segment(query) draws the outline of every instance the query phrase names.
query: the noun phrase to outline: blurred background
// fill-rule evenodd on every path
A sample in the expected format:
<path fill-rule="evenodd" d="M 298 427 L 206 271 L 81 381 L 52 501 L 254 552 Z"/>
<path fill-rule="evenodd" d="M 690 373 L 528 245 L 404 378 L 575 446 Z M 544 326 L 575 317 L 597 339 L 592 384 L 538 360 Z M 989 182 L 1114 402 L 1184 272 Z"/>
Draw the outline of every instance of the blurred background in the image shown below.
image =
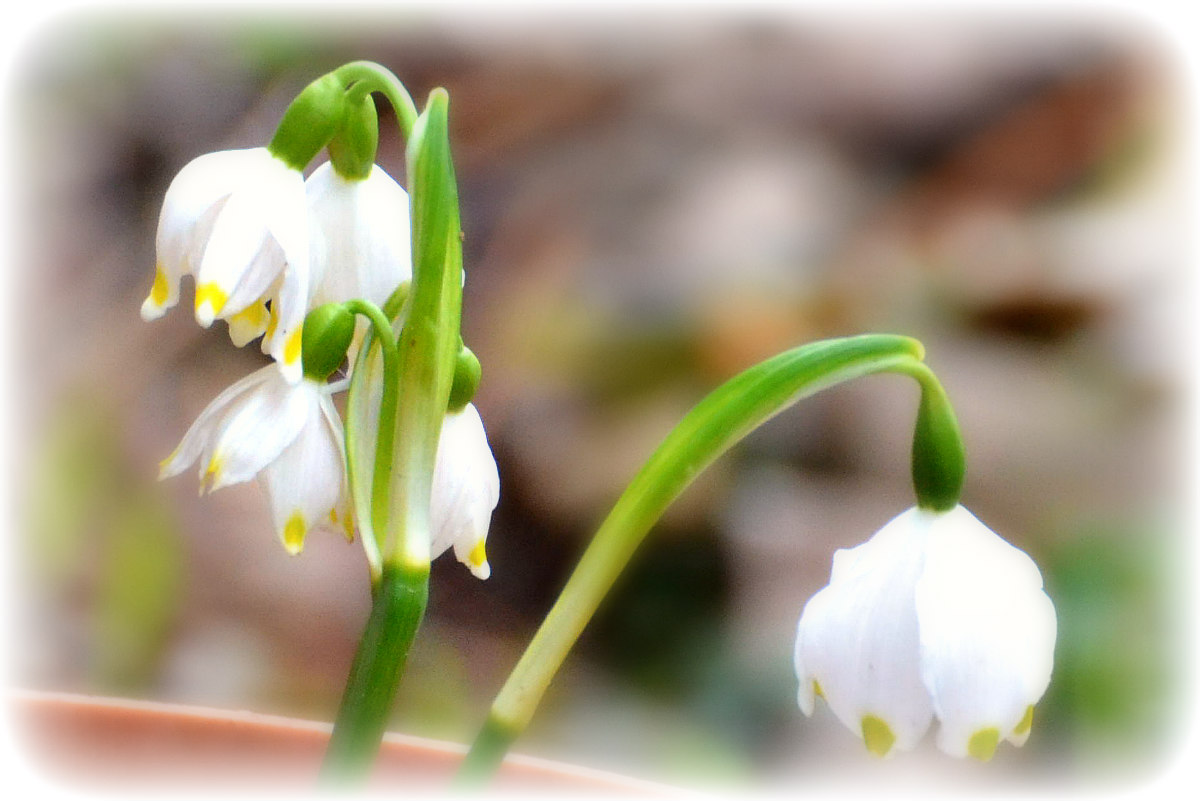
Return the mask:
<path fill-rule="evenodd" d="M 9 115 L 19 164 L 18 401 L 17 647 L 10 649 L 19 686 L 253 710 L 330 721 L 369 605 L 363 553 L 335 536 L 314 536 L 296 559 L 277 544 L 257 485 L 240 485 L 198 500 L 192 474 L 158 485 L 155 467 L 219 390 L 265 363 L 257 348 L 234 349 L 220 324 L 205 332 L 188 315 L 189 281 L 179 310 L 150 325 L 137 315 L 152 280 L 156 215 L 172 175 L 199 153 L 265 144 L 288 101 L 311 79 L 351 59 L 375 59 L 396 72 L 421 106 L 430 88 L 447 87 L 466 238 L 465 338 L 484 364 L 478 404 L 501 471 L 502 498 L 488 539 L 493 578 L 480 583 L 448 556 L 434 563 L 429 611 L 395 707 L 392 729 L 466 743 L 607 509 L 660 439 L 710 388 L 762 358 L 810 339 L 872 331 L 918 336 L 958 411 L 969 453 L 965 505 L 1040 563 L 1061 620 L 1055 675 L 1025 749 L 1003 748 L 986 768 L 941 757 L 928 739 L 917 752 L 878 762 L 821 705 L 811 721 L 798 712 L 791 661 L 795 625 L 804 602 L 827 581 L 832 551 L 857 544 L 912 503 L 907 467 L 916 389 L 902 377 L 875 376 L 809 399 L 764 427 L 707 471 L 662 521 L 566 663 L 517 750 L 685 787 L 779 787 L 936 774 L 967 788 L 1012 781 L 1038 787 L 1148 781 L 1175 756 L 1185 691 L 1181 642 L 1181 363 L 1173 347 L 1186 320 L 1188 192 L 1180 116 L 1187 87 L 1169 39 L 1136 16 L 908 14 L 866 18 L 790 15 L 459 15 L 169 16 L 92 11 L 59 17 L 26 40 Z M 386 111 L 379 162 L 402 179 L 404 150 Z"/>

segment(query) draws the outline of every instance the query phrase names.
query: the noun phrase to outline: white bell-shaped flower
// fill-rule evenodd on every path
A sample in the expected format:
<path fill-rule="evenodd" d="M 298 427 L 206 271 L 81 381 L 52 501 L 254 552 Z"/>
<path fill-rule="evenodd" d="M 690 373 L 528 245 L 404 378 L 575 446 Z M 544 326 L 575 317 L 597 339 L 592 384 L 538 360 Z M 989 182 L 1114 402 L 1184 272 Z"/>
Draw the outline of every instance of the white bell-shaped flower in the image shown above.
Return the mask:
<path fill-rule="evenodd" d="M 199 460 L 202 494 L 259 476 L 267 494 L 276 531 L 288 553 L 299 553 L 309 529 L 340 527 L 349 539 L 353 532 L 345 475 L 342 426 L 326 385 L 306 378 L 295 384 L 287 380 L 279 365 L 270 364 L 233 384 L 204 409 L 185 435 L 177 449 L 161 463 L 160 479 L 176 475 Z"/>
<path fill-rule="evenodd" d="M 409 199 L 405 190 L 377 165 L 364 180 L 343 178 L 327 161 L 305 181 L 309 223 L 310 263 L 315 285 L 313 305 L 361 298 L 381 306 L 399 284 L 412 278 Z"/>
<path fill-rule="evenodd" d="M 499 480 L 497 467 L 480 417 L 474 405 L 469 403 L 461 411 L 448 413 L 443 421 L 434 470 L 431 503 L 431 554 L 434 558 L 452 547 L 456 558 L 480 580 L 490 576 L 485 547 L 491 516 L 499 501 Z"/>
<path fill-rule="evenodd" d="M 206 328 L 216 319 L 228 320 L 231 339 L 240 346 L 265 333 L 263 349 L 281 364 L 289 381 L 298 382 L 302 373 L 300 358 L 301 328 L 311 295 L 308 236 L 303 174 L 274 156 L 265 148 L 214 152 L 198 157 L 186 165 L 169 185 L 160 215 L 156 240 L 157 262 L 153 286 L 141 309 L 143 319 L 154 320 L 178 302 L 180 279 L 187 274 L 195 278 L 195 318 Z"/>
<path fill-rule="evenodd" d="M 864 544 L 835 553 L 830 583 L 807 602 L 798 626 L 795 656 L 801 710 L 811 715 L 817 694 L 823 697 L 841 722 L 862 737 L 868 749 L 882 757 L 895 748 L 910 749 L 919 741 L 935 716 L 940 723 L 937 745 L 951 755 L 989 759 L 1002 739 L 1021 745 L 1029 735 L 1034 704 L 1042 697 L 1050 679 L 1057 625 L 1053 604 L 1044 592 L 1041 575 L 1030 557 L 995 534 L 962 506 L 943 513 L 912 508 L 895 518 Z"/>

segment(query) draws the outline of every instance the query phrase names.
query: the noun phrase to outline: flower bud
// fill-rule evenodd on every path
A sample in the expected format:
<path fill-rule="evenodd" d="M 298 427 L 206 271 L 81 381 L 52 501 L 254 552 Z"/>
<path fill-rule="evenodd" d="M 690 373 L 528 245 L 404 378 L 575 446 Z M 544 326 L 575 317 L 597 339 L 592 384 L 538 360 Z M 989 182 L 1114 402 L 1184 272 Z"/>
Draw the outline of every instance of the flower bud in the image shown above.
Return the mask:
<path fill-rule="evenodd" d="M 462 345 L 456 358 L 454 376 L 447 408 L 448 412 L 460 412 L 473 399 L 481 378 L 481 365 L 471 350 Z"/>
<path fill-rule="evenodd" d="M 323 381 L 342 364 L 354 335 L 355 327 L 355 316 L 340 303 L 327 303 L 312 310 L 304 320 L 302 339 L 302 358 L 305 375 L 314 380 Z"/>

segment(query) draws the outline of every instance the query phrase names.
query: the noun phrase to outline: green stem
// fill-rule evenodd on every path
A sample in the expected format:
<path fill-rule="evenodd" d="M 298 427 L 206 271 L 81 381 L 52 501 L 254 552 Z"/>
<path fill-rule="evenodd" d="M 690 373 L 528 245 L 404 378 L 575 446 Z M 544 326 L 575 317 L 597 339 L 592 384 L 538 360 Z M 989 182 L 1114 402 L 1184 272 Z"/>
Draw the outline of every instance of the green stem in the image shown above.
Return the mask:
<path fill-rule="evenodd" d="M 349 85 L 352 98 L 360 97 L 360 93 L 378 92 L 383 94 L 395 111 L 404 141 L 408 141 L 418 115 L 415 105 L 411 97 L 397 76 L 388 69 L 377 63 L 369 61 L 353 61 L 339 68 L 333 72 L 344 85 Z"/>
<path fill-rule="evenodd" d="M 404 669 L 407 654 L 423 617 L 428 597 L 428 571 L 410 571 L 385 565 L 381 578 L 373 593 L 373 606 L 355 656 L 322 768 L 322 779 L 332 785 L 345 785 L 360 782 L 368 773 L 383 738 L 391 705 Z"/>
<path fill-rule="evenodd" d="M 825 388 L 864 375 L 883 372 L 919 373 L 924 349 L 915 339 L 886 335 L 867 335 L 812 343 L 778 355 L 736 376 L 706 397 L 673 429 L 626 489 L 594 537 L 560 595 L 492 705 L 488 720 L 460 768 L 459 779 L 470 786 L 481 783 L 495 771 L 510 743 L 524 730 L 551 680 L 599 604 L 635 550 L 671 502 L 714 460 L 760 425 L 799 400 Z"/>

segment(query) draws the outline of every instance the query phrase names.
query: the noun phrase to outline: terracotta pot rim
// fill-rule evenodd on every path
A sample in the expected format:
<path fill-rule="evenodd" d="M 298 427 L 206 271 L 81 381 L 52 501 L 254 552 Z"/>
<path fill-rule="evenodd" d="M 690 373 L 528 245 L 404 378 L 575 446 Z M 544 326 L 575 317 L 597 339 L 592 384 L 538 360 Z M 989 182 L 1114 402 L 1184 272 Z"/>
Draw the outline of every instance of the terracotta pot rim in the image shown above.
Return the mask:
<path fill-rule="evenodd" d="M 197 725 L 213 724 L 268 735 L 274 732 L 317 742 L 329 736 L 333 725 L 329 723 L 235 709 L 226 709 L 187 704 L 24 688 L 6 688 L 10 716 L 14 710 L 27 718 L 70 715 L 75 717 L 134 716 L 144 725 L 189 723 Z M 585 790 L 656 796 L 695 796 L 685 790 L 602 770 L 521 754 L 509 754 L 505 759 L 501 774 L 509 776 L 518 775 L 536 784 L 572 785 Z M 456 764 L 468 749 L 463 744 L 389 731 L 384 738 L 381 756 L 399 753 L 440 763 Z"/>

